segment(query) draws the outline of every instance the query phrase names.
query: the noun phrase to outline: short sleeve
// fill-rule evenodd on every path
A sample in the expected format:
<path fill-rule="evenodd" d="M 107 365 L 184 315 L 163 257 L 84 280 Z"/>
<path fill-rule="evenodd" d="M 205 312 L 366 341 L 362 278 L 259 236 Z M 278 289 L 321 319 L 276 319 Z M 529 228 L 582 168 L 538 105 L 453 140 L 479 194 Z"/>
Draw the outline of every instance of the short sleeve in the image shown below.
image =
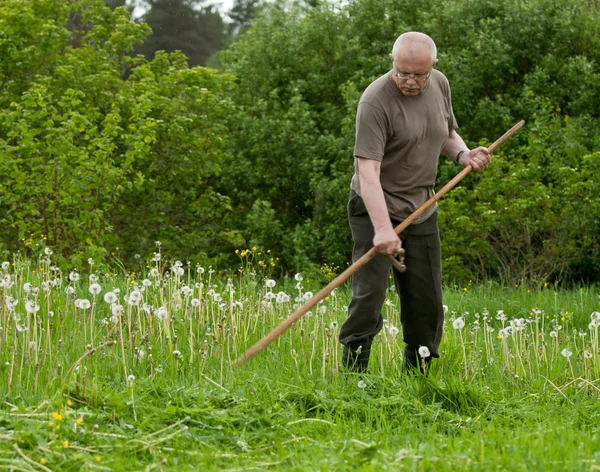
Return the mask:
<path fill-rule="evenodd" d="M 384 155 L 387 141 L 387 128 L 388 128 L 386 116 L 383 111 L 366 102 L 359 102 L 356 118 L 356 137 L 354 151 L 354 156 L 381 161 Z"/>

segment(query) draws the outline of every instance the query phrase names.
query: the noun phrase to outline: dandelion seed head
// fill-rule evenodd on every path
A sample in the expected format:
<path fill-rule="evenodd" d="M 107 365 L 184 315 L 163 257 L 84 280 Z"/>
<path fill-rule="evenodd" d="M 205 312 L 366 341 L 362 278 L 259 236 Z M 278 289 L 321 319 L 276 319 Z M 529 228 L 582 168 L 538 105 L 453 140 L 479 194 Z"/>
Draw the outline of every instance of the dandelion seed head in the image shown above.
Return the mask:
<path fill-rule="evenodd" d="M 71 271 L 69 274 L 69 280 L 73 281 L 71 282 L 76 282 L 78 281 L 80 277 L 77 271 Z"/>
<path fill-rule="evenodd" d="M 108 292 L 106 292 L 104 296 L 104 301 L 109 304 L 111 305 L 117 301 L 118 299 L 117 295 L 114 292 L 110 291 Z"/>
<path fill-rule="evenodd" d="M 452 322 L 452 325 L 455 330 L 460 330 L 464 328 L 465 324 L 465 322 L 463 318 L 461 317 L 457 318 Z"/>
<path fill-rule="evenodd" d="M 31 313 L 31 314 L 35 313 L 40 310 L 40 306 L 35 302 L 30 300 L 25 302 L 25 309 L 27 313 Z"/>
<path fill-rule="evenodd" d="M 191 306 L 196 307 L 200 306 L 200 300 L 197 298 L 193 298 L 190 302 Z"/>
<path fill-rule="evenodd" d="M 99 294 L 102 290 L 101 286 L 100 285 L 96 283 L 92 283 L 89 287 L 89 291 L 91 294 L 95 296 Z"/>
<path fill-rule="evenodd" d="M 571 357 L 572 353 L 571 351 L 566 348 L 565 348 L 561 351 L 561 355 L 562 355 L 567 359 Z"/>
<path fill-rule="evenodd" d="M 549 334 L 551 338 L 557 338 L 558 334 L 556 331 L 551 331 Z"/>
<path fill-rule="evenodd" d="M 276 285 L 276 281 L 271 279 L 267 279 L 265 282 L 265 286 L 270 289 L 274 287 Z"/>
<path fill-rule="evenodd" d="M 418 350 L 418 353 L 421 358 L 426 358 L 430 357 L 431 354 L 430 351 L 427 346 L 420 346 Z"/>
<path fill-rule="evenodd" d="M 3 261 L 1 265 L 2 269 L 6 271 L 7 270 L 10 268 L 10 262 L 6 261 Z"/>
<path fill-rule="evenodd" d="M 303 280 L 303 276 L 299 273 L 296 273 L 294 277 L 296 281 L 301 282 Z"/>
<path fill-rule="evenodd" d="M 359 380 L 357 385 L 359 389 L 363 389 L 367 387 L 367 385 L 365 381 L 363 380 Z"/>

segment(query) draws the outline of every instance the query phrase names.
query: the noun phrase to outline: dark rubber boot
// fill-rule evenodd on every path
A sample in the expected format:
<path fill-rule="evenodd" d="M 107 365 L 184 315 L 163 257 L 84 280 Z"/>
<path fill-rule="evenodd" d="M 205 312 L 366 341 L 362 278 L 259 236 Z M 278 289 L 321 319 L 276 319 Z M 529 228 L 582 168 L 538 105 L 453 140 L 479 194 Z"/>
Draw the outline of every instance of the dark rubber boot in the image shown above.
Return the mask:
<path fill-rule="evenodd" d="M 343 346 L 342 365 L 346 371 L 361 373 L 367 372 L 371 345 L 365 342 L 366 343 L 352 343 Z"/>

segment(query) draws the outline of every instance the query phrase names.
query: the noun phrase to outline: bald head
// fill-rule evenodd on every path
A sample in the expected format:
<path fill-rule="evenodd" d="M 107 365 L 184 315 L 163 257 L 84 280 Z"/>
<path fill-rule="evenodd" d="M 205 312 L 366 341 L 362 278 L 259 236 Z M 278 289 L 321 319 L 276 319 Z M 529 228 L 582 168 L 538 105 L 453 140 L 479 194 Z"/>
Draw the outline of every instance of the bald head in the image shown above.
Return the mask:
<path fill-rule="evenodd" d="M 437 53 L 437 49 L 433 40 L 426 34 L 418 32 L 408 32 L 399 36 L 395 42 L 391 54 L 392 60 L 396 59 L 399 54 L 415 57 L 425 54 L 429 54 L 432 64 L 436 63 Z"/>

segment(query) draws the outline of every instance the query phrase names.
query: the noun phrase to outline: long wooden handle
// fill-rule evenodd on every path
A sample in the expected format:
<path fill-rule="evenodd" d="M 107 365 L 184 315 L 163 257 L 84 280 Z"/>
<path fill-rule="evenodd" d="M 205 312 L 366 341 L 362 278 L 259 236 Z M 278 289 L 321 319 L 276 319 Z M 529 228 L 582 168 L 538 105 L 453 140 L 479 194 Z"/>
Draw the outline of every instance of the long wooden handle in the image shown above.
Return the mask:
<path fill-rule="evenodd" d="M 235 366 L 237 367 L 253 357 L 275 340 L 294 323 L 303 316 L 312 308 L 343 283 L 378 254 L 374 248 L 372 248 L 343 272 L 334 279 L 291 315 L 250 348 L 236 360 Z M 401 223 L 395 229 L 396 234 L 399 234 L 405 229 L 416 219 L 446 194 L 473 169 L 470 165 L 466 167 L 441 189 Z M 497 140 L 488 148 L 490 153 L 494 151 L 510 137 L 514 134 L 524 125 L 525 121 L 520 121 Z"/>

